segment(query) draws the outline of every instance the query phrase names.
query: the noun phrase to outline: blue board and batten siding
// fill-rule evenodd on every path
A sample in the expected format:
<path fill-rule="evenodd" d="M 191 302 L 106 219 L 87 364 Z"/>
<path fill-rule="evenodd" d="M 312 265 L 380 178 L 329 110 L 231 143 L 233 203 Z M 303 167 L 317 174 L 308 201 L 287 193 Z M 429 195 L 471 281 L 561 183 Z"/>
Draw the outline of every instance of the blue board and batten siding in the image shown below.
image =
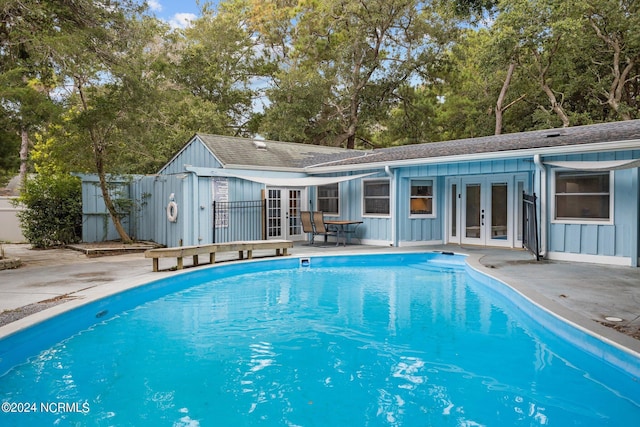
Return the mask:
<path fill-rule="evenodd" d="M 361 173 L 380 172 L 367 178 L 340 183 L 340 219 L 361 219 L 364 223 L 359 227 L 358 235 L 363 243 L 383 245 L 441 243 L 445 240 L 445 232 L 446 178 L 453 177 L 476 176 L 503 174 L 528 174 L 527 185 L 531 189 L 535 166 L 531 158 L 434 164 L 390 169 L 391 176 L 377 170 L 365 170 Z M 362 181 L 371 179 L 389 179 L 391 187 L 390 215 L 363 215 Z M 410 201 L 411 179 L 433 179 L 435 188 L 435 215 L 431 218 L 410 217 Z M 394 225 L 398 228 L 394 234 Z"/>
<path fill-rule="evenodd" d="M 190 184 L 180 191 L 184 201 L 185 213 L 178 218 L 178 223 L 183 223 L 181 227 L 175 227 L 180 236 L 170 235 L 160 243 L 170 246 L 176 246 L 180 243 L 186 245 L 207 244 L 213 242 L 213 184 L 215 178 L 208 176 L 199 176 L 195 173 L 187 170 L 188 165 L 198 168 L 221 169 L 222 165 L 200 139 L 196 136 L 169 162 L 158 172 L 164 176 L 176 176 L 183 177 Z M 225 178 L 228 184 L 228 201 L 260 200 L 264 186 L 255 182 L 234 178 Z"/>
<path fill-rule="evenodd" d="M 213 242 L 213 184 L 214 178 L 196 175 L 195 173 L 182 173 L 175 175 L 161 175 L 161 179 L 171 182 L 179 181 L 181 185 L 171 187 L 165 190 L 164 208 L 169 201 L 168 194 L 174 192 L 179 209 L 179 213 L 176 223 L 171 223 L 165 218 L 161 218 L 155 229 L 164 237 L 159 243 L 169 246 L 208 244 Z M 228 201 L 260 200 L 263 186 L 253 182 L 235 178 L 226 178 L 228 185 Z"/>
<path fill-rule="evenodd" d="M 137 230 L 139 235 L 135 237 L 141 240 L 150 240 L 168 246 L 177 246 L 184 235 L 184 230 L 189 228 L 187 218 L 191 209 L 185 199 L 185 189 L 189 188 L 189 183 L 185 181 L 186 177 L 173 175 L 160 175 L 145 177 L 132 183 L 132 192 L 135 196 L 138 209 L 137 214 L 141 218 L 137 221 L 139 225 Z M 169 221 L 167 213 L 167 206 L 170 201 L 174 201 L 178 207 L 176 223 Z"/>
<path fill-rule="evenodd" d="M 446 228 L 446 208 L 447 199 L 446 178 L 459 178 L 467 176 L 504 175 L 513 175 L 527 173 L 529 177 L 527 184 L 531 184 L 535 166 L 531 158 L 518 158 L 520 159 L 496 160 L 433 164 L 418 166 L 399 168 L 397 172 L 398 181 L 396 203 L 396 215 L 398 227 L 398 240 L 400 245 L 404 243 L 418 243 L 423 242 L 442 243 L 446 240 L 444 235 Z M 435 214 L 432 218 L 411 217 L 410 212 L 411 179 L 432 179 L 434 183 L 434 196 Z"/>
<path fill-rule="evenodd" d="M 189 229 L 188 222 L 184 222 L 184 212 L 190 210 L 184 202 L 185 186 L 184 180 L 177 176 L 132 176 L 124 180 L 111 180 L 113 197 L 129 199 L 130 211 L 121 221 L 125 230 L 131 238 L 138 240 L 149 240 L 162 244 L 177 246 L 184 233 L 184 229 Z M 83 232 L 82 241 L 87 242 L 98 242 L 120 239 L 107 210 L 95 175 L 82 175 L 83 219 Z M 167 207 L 171 193 L 178 206 L 178 219 L 175 223 L 167 220 Z"/>
<path fill-rule="evenodd" d="M 638 256 L 640 249 L 639 236 L 639 216 L 640 186 L 638 180 L 638 168 L 633 168 L 613 171 L 613 219 L 612 224 L 571 223 L 570 221 L 560 221 L 550 218 L 548 231 L 549 239 L 548 248 L 551 253 L 559 253 L 606 257 L 631 258 L 631 265 Z M 599 161 L 628 160 L 640 158 L 640 150 L 589 154 L 569 156 L 560 156 L 544 159 L 548 161 Z M 553 202 L 554 192 L 552 176 L 548 181 L 549 207 Z M 549 175 L 553 174 L 557 168 L 549 168 Z"/>
<path fill-rule="evenodd" d="M 392 223 L 389 216 L 379 216 L 375 215 L 365 216 L 364 213 L 363 201 L 364 197 L 363 193 L 363 178 L 342 183 L 344 187 L 348 192 L 345 194 L 341 194 L 341 200 L 345 200 L 348 205 L 344 219 L 358 219 L 363 221 L 363 225 L 359 226 L 358 235 L 363 243 L 378 245 L 388 246 L 393 243 L 392 228 Z M 364 178 L 364 180 L 377 180 L 390 178 L 387 174 L 378 170 L 366 170 L 361 173 L 377 173 L 368 177 Z M 393 188 L 390 188 L 391 195 L 393 195 Z"/>
<path fill-rule="evenodd" d="M 200 211 L 200 233 L 201 243 L 213 243 L 213 193 L 214 181 L 218 178 L 203 176 L 199 176 L 201 203 L 199 207 Z M 264 185 L 254 182 L 237 178 L 228 177 L 230 178 L 222 178 L 227 181 L 228 189 L 228 202 L 257 201 L 262 199 Z M 216 228 L 216 241 L 220 243 L 222 236 L 226 236 L 228 240 L 249 240 L 256 239 L 248 234 L 243 234 L 243 230 L 234 230 L 235 234 L 232 236 L 227 236 L 228 228 L 225 224 Z M 251 218 L 261 224 L 262 217 Z M 250 215 L 255 217 L 257 213 L 252 211 Z M 248 233 L 250 230 L 244 230 Z"/>
<path fill-rule="evenodd" d="M 195 137 L 169 162 L 158 173 L 167 175 L 185 173 L 185 166 L 192 166 L 208 168 L 219 168 L 223 166 L 221 164 L 206 146 L 196 137 Z"/>
<path fill-rule="evenodd" d="M 363 216 L 363 178 L 338 182 L 338 214 L 325 213 L 324 217 L 333 220 L 339 219 L 346 220 L 359 220 L 363 221 L 357 228 L 356 236 L 359 242 L 366 244 L 388 245 L 391 241 L 391 223 L 388 216 Z M 302 210 L 318 210 L 317 187 L 310 187 L 308 190 L 308 201 L 303 201 Z M 364 180 L 377 180 L 390 178 L 387 174 L 377 169 L 375 170 L 365 170 L 357 172 L 363 174 L 372 173 Z M 339 174 L 329 174 L 321 176 L 326 177 L 339 176 Z"/>

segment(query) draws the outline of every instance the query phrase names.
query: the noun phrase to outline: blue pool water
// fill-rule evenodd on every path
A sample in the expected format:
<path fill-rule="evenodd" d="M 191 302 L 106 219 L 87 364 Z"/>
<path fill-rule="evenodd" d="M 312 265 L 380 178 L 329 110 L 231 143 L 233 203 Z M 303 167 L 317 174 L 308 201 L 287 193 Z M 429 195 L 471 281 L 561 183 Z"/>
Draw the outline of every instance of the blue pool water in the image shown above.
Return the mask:
<path fill-rule="evenodd" d="M 158 283 L 85 309 L 83 313 L 56 320 L 40 336 L 66 334 L 67 338 L 37 353 L 0 376 L 0 394 L 3 404 L 0 425 L 9 425 L 338 426 L 633 426 L 640 417 L 640 386 L 633 376 L 558 338 L 521 310 L 522 301 L 510 302 L 503 294 L 468 275 L 459 257 L 412 255 L 313 258 L 301 268 L 296 259 L 211 268 Z M 23 347 L 37 335 L 32 330 L 23 340 L 0 341 L 3 360 L 19 360 L 22 355 L 12 355 L 5 346 Z"/>

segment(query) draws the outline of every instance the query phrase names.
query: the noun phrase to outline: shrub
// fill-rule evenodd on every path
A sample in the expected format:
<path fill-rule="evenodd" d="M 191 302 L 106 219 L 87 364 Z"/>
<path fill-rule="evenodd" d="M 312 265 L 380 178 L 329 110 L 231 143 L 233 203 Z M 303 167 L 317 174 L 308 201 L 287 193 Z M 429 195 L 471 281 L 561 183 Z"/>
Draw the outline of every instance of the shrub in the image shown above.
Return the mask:
<path fill-rule="evenodd" d="M 81 240 L 82 209 L 81 183 L 79 178 L 68 175 L 53 175 L 39 174 L 27 180 L 18 199 L 17 203 L 22 204 L 25 209 L 18 214 L 24 236 L 35 248 L 45 248 L 77 242 Z"/>

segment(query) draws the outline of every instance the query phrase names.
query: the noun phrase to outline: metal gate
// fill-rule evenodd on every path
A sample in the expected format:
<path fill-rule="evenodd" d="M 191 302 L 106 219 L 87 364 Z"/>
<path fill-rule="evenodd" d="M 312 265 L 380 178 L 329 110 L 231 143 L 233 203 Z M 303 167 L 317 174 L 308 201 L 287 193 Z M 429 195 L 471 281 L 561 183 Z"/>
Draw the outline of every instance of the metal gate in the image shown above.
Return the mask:
<path fill-rule="evenodd" d="M 540 260 L 539 238 L 538 234 L 536 194 L 529 195 L 523 192 L 523 247 L 533 253 L 538 261 Z"/>

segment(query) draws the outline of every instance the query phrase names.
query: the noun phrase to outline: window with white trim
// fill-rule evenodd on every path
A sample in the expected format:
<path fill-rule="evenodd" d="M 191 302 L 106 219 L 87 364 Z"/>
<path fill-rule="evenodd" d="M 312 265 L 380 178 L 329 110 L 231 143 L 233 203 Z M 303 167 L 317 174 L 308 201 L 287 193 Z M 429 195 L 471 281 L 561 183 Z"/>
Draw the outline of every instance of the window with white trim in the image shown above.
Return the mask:
<path fill-rule="evenodd" d="M 410 216 L 429 217 L 434 217 L 434 181 L 431 179 L 414 179 L 410 181 Z"/>
<path fill-rule="evenodd" d="M 332 183 L 334 184 L 320 185 L 317 188 L 317 210 L 321 211 L 325 214 L 332 215 L 339 215 L 339 183 Z"/>
<path fill-rule="evenodd" d="M 390 213 L 390 181 L 385 179 L 383 180 L 363 180 L 363 214 L 368 215 L 377 216 L 375 215 L 388 216 Z"/>
<path fill-rule="evenodd" d="M 554 219 L 560 221 L 610 221 L 612 217 L 612 194 L 611 187 L 612 181 L 611 172 L 571 171 L 556 171 L 554 192 L 555 210 Z"/>

